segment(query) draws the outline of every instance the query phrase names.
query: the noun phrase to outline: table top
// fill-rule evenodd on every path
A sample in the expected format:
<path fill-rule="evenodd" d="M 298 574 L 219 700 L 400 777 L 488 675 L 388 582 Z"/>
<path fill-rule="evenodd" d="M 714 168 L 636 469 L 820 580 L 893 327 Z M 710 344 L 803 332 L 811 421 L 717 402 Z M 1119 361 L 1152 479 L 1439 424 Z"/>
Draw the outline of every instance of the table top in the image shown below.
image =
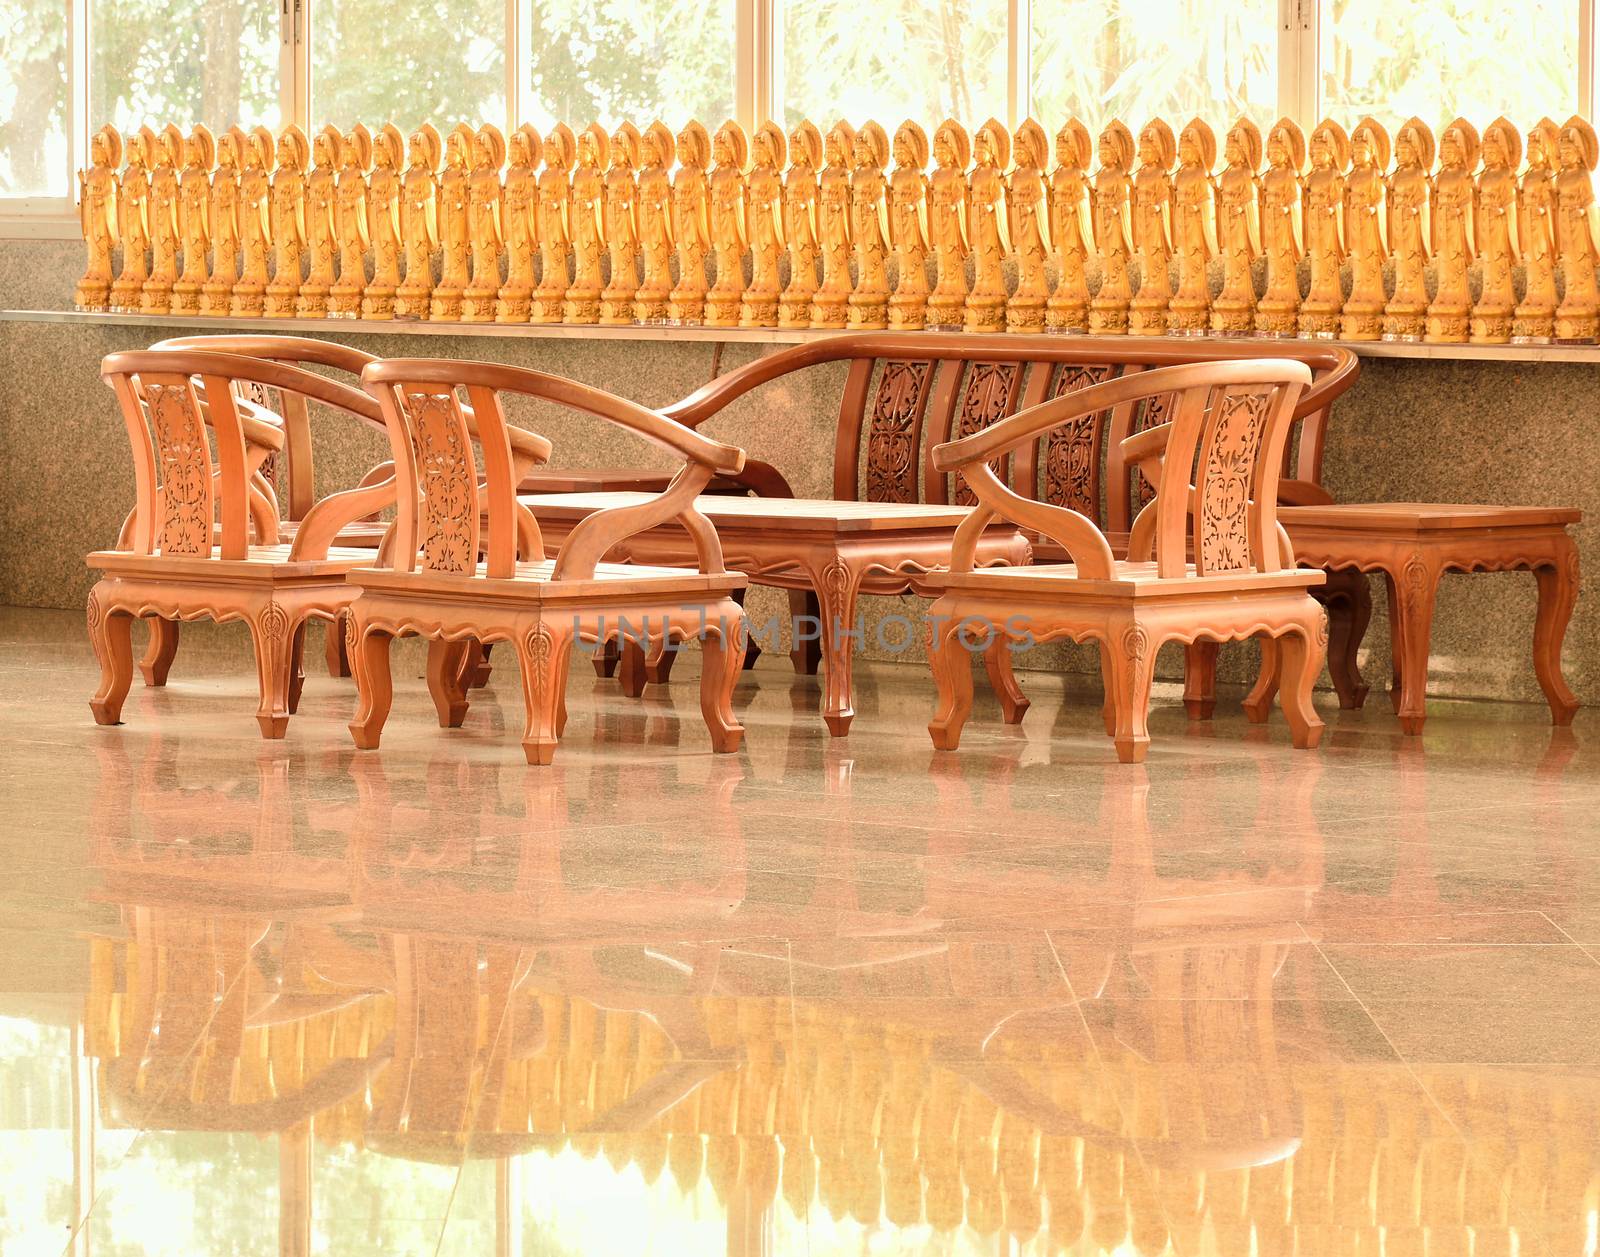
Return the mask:
<path fill-rule="evenodd" d="M 875 532 L 958 528 L 974 508 L 952 504 L 905 504 L 798 498 L 744 497 L 702 495 L 695 500 L 696 508 L 720 529 L 748 527 L 771 531 L 796 531 Z M 577 519 L 602 509 L 630 506 L 652 501 L 657 494 L 618 492 L 519 495 L 519 501 L 529 506 L 539 518 Z M 994 527 L 1011 529 L 1015 526 L 996 519 Z"/>
<path fill-rule="evenodd" d="M 1410 532 L 1415 531 L 1478 529 L 1498 527 L 1539 527 L 1560 526 L 1581 521 L 1582 511 L 1572 508 L 1451 503 L 1390 502 L 1339 504 L 1320 506 L 1280 506 L 1278 514 L 1282 523 L 1292 530 L 1299 527 L 1338 529 L 1351 528 L 1380 528 Z"/>

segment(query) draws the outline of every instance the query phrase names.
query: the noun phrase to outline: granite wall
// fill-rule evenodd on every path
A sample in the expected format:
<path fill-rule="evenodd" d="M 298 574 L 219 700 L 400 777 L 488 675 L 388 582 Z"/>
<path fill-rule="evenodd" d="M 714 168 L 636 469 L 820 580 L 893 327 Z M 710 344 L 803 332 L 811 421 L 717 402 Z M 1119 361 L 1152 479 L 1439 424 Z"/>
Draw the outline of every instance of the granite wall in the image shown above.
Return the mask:
<path fill-rule="evenodd" d="M 1424 500 L 1571 505 L 1590 516 L 1577 532 L 1587 558 L 1600 520 L 1600 439 L 1591 419 L 1600 399 L 1600 371 L 1583 364 L 1367 359 L 1358 383 L 1340 404 L 1329 436 L 1325 481 L 1341 500 Z M 31 606 L 80 606 L 91 582 L 82 555 L 113 540 L 131 500 L 131 471 L 112 397 L 97 378 L 97 364 L 107 352 L 140 347 L 185 329 L 0 320 L 0 357 L 13 384 L 0 401 L 0 602 Z M 655 406 L 676 400 L 716 375 L 768 351 L 766 346 L 738 343 L 420 336 L 340 332 L 332 325 L 316 332 L 377 354 L 477 358 L 558 372 Z M 1442 582 L 1434 639 L 1434 694 L 1539 701 L 1530 665 L 1535 583 L 1529 575 L 1451 575 Z M 831 479 L 831 442 L 842 369 L 827 366 L 769 387 L 739 402 L 706 429 L 782 469 L 800 494 L 827 494 Z M 659 451 L 629 436 L 569 415 L 542 412 L 531 405 L 512 408 L 513 418 L 546 433 L 556 444 L 555 466 L 659 465 Z M 66 252 L 62 241 L 0 247 L 0 305 L 14 309 L 60 306 Z M 345 484 L 385 454 L 376 436 L 330 420 L 316 427 L 319 489 Z M 1580 599 L 1564 652 L 1569 682 L 1584 703 L 1600 703 L 1600 602 Z M 1091 651 L 1052 646 L 1024 654 L 1020 666 L 1095 671 Z M 1369 681 L 1388 674 L 1383 590 L 1377 589 L 1365 661 Z M 1251 671 L 1252 649 L 1232 646 L 1224 651 L 1223 678 L 1243 680 Z M 915 601 L 869 600 L 868 616 L 915 612 Z M 761 590 L 750 602 L 756 617 L 777 616 L 782 600 Z M 1169 646 L 1168 671 L 1178 660 Z"/>

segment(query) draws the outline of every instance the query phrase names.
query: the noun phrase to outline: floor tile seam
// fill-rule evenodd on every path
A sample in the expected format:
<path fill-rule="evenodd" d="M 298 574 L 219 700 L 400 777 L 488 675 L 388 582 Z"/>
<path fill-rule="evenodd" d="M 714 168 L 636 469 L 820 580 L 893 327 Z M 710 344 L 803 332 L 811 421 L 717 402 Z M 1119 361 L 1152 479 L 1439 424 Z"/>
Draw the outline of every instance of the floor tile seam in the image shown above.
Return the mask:
<path fill-rule="evenodd" d="M 1309 935 L 1302 924 L 1299 928 L 1340 982 L 1348 991 L 1370 1024 L 1374 1027 L 1415 1084 L 1427 1098 L 1432 1107 L 1458 1137 L 1464 1141 L 1466 1137 L 1454 1119 L 1444 1108 L 1432 1091 L 1424 1082 L 1411 1062 L 1399 1049 L 1385 1028 L 1372 1013 L 1368 1005 L 1350 985 L 1345 976 L 1325 953 L 1318 942 Z"/>
<path fill-rule="evenodd" d="M 1568 931 L 1542 910 L 1536 910 L 1552 927 L 1572 944 L 1584 952 L 1591 960 L 1600 966 L 1600 957 L 1591 945 L 1581 942 Z"/>

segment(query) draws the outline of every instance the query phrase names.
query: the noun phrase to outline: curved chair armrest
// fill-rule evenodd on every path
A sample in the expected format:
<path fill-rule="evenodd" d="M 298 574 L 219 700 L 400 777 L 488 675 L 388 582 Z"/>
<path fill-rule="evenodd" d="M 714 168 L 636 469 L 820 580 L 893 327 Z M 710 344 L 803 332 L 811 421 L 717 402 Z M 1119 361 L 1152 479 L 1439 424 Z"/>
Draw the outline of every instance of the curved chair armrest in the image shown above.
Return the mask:
<path fill-rule="evenodd" d="M 747 487 L 758 496 L 773 498 L 792 498 L 796 496 L 791 486 L 779 471 L 769 463 L 747 457 L 743 471 L 735 478 L 738 483 Z"/>
<path fill-rule="evenodd" d="M 1280 479 L 1278 489 L 1278 501 L 1281 506 L 1318 506 L 1334 504 L 1335 499 L 1322 485 L 1302 479 Z"/>
<path fill-rule="evenodd" d="M 326 559 L 328 550 L 343 529 L 394 504 L 396 488 L 392 465 L 388 465 L 391 472 L 386 479 L 330 495 L 315 504 L 300 523 L 288 554 L 291 560 L 312 561 Z"/>
<path fill-rule="evenodd" d="M 585 517 L 573 529 L 557 555 L 551 579 L 585 580 L 591 578 L 597 565 L 612 548 L 640 532 L 679 519 L 694 537 L 703 568 L 713 573 L 722 571 L 720 546 L 714 528 L 693 507 L 694 500 L 710 481 L 711 469 L 693 461 L 680 470 L 665 491 L 647 501 L 631 505 L 608 508 Z"/>
<path fill-rule="evenodd" d="M 740 397 L 773 380 L 813 365 L 855 357 L 848 337 L 837 337 L 804 343 L 764 356 L 715 378 L 686 397 L 660 410 L 660 415 L 692 428 L 697 427 Z"/>
<path fill-rule="evenodd" d="M 367 364 L 378 360 L 375 356 L 352 347 L 312 338 L 293 336 L 225 333 L 170 338 L 152 345 L 152 350 L 194 350 L 231 353 L 262 359 L 295 364 L 308 363 L 331 367 L 358 376 Z"/>
<path fill-rule="evenodd" d="M 985 526 L 996 514 L 1038 532 L 1056 542 L 1070 555 L 1082 578 L 1110 580 L 1115 562 L 1108 540 L 1090 519 L 1073 510 L 1022 497 L 1005 486 L 986 462 L 961 470 L 961 475 L 979 500 L 979 508 L 959 527 L 951 557 L 952 572 L 971 571 L 975 558 L 975 546 Z"/>
<path fill-rule="evenodd" d="M 744 468 L 745 456 L 742 449 L 706 438 L 679 422 L 616 395 L 549 373 L 489 363 L 418 359 L 393 359 L 372 363 L 363 372 L 363 384 L 394 386 L 416 383 L 451 387 L 465 386 L 529 395 L 610 421 L 715 472 L 733 477 Z M 549 443 L 528 433 L 543 445 L 544 457 L 549 457 Z"/>

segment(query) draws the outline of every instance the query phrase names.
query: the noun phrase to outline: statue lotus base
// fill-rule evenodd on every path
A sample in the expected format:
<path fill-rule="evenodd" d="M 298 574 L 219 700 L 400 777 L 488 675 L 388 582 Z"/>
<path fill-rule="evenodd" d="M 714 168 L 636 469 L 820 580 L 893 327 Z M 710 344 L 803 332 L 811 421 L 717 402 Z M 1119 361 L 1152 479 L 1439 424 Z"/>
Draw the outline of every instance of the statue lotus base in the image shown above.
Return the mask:
<path fill-rule="evenodd" d="M 297 287 L 275 283 L 268 286 L 264 297 L 263 312 L 264 317 L 273 318 L 288 318 L 296 316 L 299 291 Z"/>
<path fill-rule="evenodd" d="M 1554 337 L 1557 342 L 1589 343 L 1594 341 L 1600 328 L 1600 312 L 1582 312 L 1564 313 L 1558 310 L 1555 321 Z"/>
<path fill-rule="evenodd" d="M 638 295 L 633 303 L 634 321 L 643 324 L 661 324 L 666 322 L 670 313 L 670 305 L 667 300 L 658 296 Z"/>
<path fill-rule="evenodd" d="M 847 325 L 846 294 L 828 293 L 820 293 L 813 299 L 809 326 L 814 329 L 831 330 L 843 330 Z"/>
<path fill-rule="evenodd" d="M 376 321 L 388 321 L 394 319 L 396 299 L 395 289 L 389 286 L 377 287 L 369 286 L 361 301 L 360 316 L 363 320 Z"/>
<path fill-rule="evenodd" d="M 1527 310 L 1519 309 L 1514 315 L 1511 333 L 1513 343 L 1532 344 L 1547 343 L 1554 337 L 1554 319 L 1553 312 L 1546 310 Z"/>
<path fill-rule="evenodd" d="M 1311 338 L 1336 338 L 1340 330 L 1340 311 L 1302 307 L 1298 322 L 1299 336 Z"/>
<path fill-rule="evenodd" d="M 849 297 L 847 323 L 850 328 L 861 330 L 880 330 L 888 327 L 888 297 L 885 293 L 867 294 L 856 293 Z"/>
<path fill-rule="evenodd" d="M 1379 339 L 1382 329 L 1382 306 L 1362 307 L 1353 307 L 1347 306 L 1343 313 L 1340 324 L 1340 334 L 1343 339 L 1354 341 L 1375 341 Z"/>
<path fill-rule="evenodd" d="M 180 280 L 174 285 L 170 305 L 170 312 L 175 315 L 184 314 L 198 314 L 200 310 L 201 284 L 191 281 Z M 320 314 L 320 309 L 313 313 Z"/>
<path fill-rule="evenodd" d="M 234 317 L 262 317 L 265 310 L 265 290 L 259 287 L 236 288 L 229 303 L 229 316 Z"/>
<path fill-rule="evenodd" d="M 556 324 L 562 321 L 566 303 L 564 290 L 560 292 L 538 291 L 534 294 L 531 307 L 530 322 L 537 324 Z"/>
<path fill-rule="evenodd" d="M 669 302 L 668 313 L 669 321 L 682 325 L 700 325 L 704 322 L 705 312 L 705 301 L 703 296 L 686 296 L 680 297 L 675 295 Z"/>
<path fill-rule="evenodd" d="M 1078 333 L 1087 332 L 1089 325 L 1089 310 L 1088 303 L 1084 301 L 1064 301 L 1053 298 L 1046 305 L 1046 329 L 1052 332 L 1065 333 Z"/>
<path fill-rule="evenodd" d="M 1090 313 L 1090 333 L 1095 334 L 1124 334 L 1128 331 L 1129 317 L 1129 308 L 1125 302 L 1108 302 L 1103 304 L 1097 301 L 1091 304 Z"/>
<path fill-rule="evenodd" d="M 495 322 L 505 324 L 518 324 L 530 322 L 532 310 L 532 291 L 509 291 L 503 288 L 496 301 L 495 310 Z"/>
<path fill-rule="evenodd" d="M 706 299 L 704 310 L 705 325 L 713 327 L 739 327 L 742 294 L 719 293 L 713 290 Z"/>
<path fill-rule="evenodd" d="M 777 324 L 779 315 L 779 304 L 776 298 L 770 297 L 752 299 L 747 293 L 740 306 L 739 327 L 771 327 Z"/>
<path fill-rule="evenodd" d="M 1179 305 L 1175 303 L 1168 310 L 1167 329 L 1170 334 L 1183 336 L 1202 335 L 1208 331 L 1210 322 L 1208 309 L 1203 305 Z"/>
<path fill-rule="evenodd" d="M 1007 331 L 1019 333 L 1037 333 L 1043 331 L 1046 323 L 1046 304 L 1044 298 L 1034 297 L 1014 298 L 1005 307 L 1005 327 Z"/>
<path fill-rule="evenodd" d="M 1210 329 L 1214 334 L 1231 336 L 1248 335 L 1255 329 L 1255 313 L 1250 305 L 1240 302 L 1213 306 L 1210 319 Z"/>
<path fill-rule="evenodd" d="M 1471 317 L 1469 327 L 1469 342 L 1476 344 L 1501 344 L 1508 343 L 1512 334 L 1512 322 L 1509 311 L 1503 308 L 1493 309 L 1480 309 L 1474 311 Z"/>
<path fill-rule="evenodd" d="M 1396 307 L 1392 305 L 1385 310 L 1382 326 L 1382 335 L 1385 340 L 1415 341 L 1420 339 L 1424 331 L 1426 320 L 1426 309 L 1417 307 Z"/>
<path fill-rule="evenodd" d="M 1429 314 L 1426 321 L 1424 339 L 1427 343 L 1465 343 L 1468 337 L 1469 319 L 1465 310 Z"/>
<path fill-rule="evenodd" d="M 995 333 L 1006 330 L 1005 298 L 997 296 L 969 296 L 965 304 L 963 330 L 969 333 Z"/>
<path fill-rule="evenodd" d="M 108 307 L 112 312 L 135 313 L 139 311 L 144 279 L 120 279 L 109 288 Z"/>
<path fill-rule="evenodd" d="M 599 324 L 612 326 L 629 325 L 635 323 L 635 293 L 622 289 L 608 289 L 603 293 L 599 311 Z"/>
<path fill-rule="evenodd" d="M 808 294 L 797 296 L 785 296 L 780 300 L 778 314 L 778 326 L 788 328 L 808 328 L 811 323 L 811 298 Z"/>

